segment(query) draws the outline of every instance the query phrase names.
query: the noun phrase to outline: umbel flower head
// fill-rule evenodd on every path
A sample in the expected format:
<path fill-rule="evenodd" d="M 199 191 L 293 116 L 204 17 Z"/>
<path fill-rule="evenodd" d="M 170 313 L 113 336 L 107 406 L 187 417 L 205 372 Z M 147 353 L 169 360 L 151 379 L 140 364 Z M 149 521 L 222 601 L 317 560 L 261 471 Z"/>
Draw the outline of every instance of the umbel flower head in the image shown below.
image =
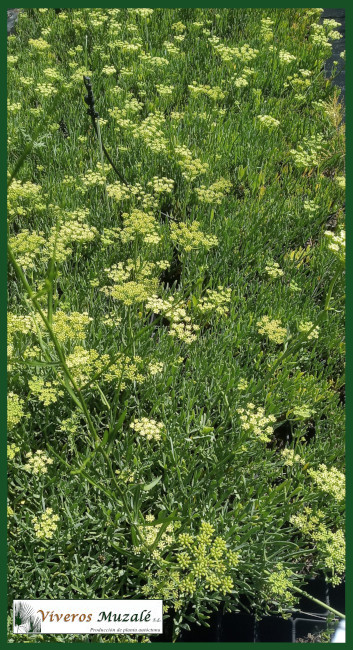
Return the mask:
<path fill-rule="evenodd" d="M 158 244 L 161 238 L 158 232 L 158 224 L 152 213 L 146 213 L 135 208 L 131 213 L 123 213 L 124 223 L 124 228 L 121 233 L 121 238 L 124 244 L 125 243 L 132 241 L 137 237 L 140 236 L 145 243 L 154 244 Z"/>
<path fill-rule="evenodd" d="M 161 299 L 154 293 L 148 300 L 146 304 L 147 309 L 151 310 L 157 314 L 163 314 L 170 319 L 170 324 L 169 335 L 188 344 L 190 344 L 197 339 L 197 333 L 200 329 L 199 325 L 193 323 L 185 308 L 174 304 L 174 298 L 172 295 L 167 299 Z"/>
<path fill-rule="evenodd" d="M 307 335 L 308 340 L 317 339 L 318 339 L 320 330 L 319 326 L 314 327 L 313 323 L 310 321 L 301 321 L 298 328 L 300 332 L 304 333 L 308 333 L 308 337 Z"/>
<path fill-rule="evenodd" d="M 291 516 L 290 520 L 291 524 L 300 530 L 303 536 L 310 539 L 327 574 L 327 580 L 334 585 L 338 585 L 342 580 L 345 570 L 345 538 L 343 529 L 331 530 L 324 523 L 325 517 L 325 513 L 319 509 L 314 512 L 312 508 L 304 506 L 297 514 Z"/>
<path fill-rule="evenodd" d="M 257 116 L 262 125 L 263 125 L 268 128 L 274 128 L 280 125 L 280 121 L 276 119 L 269 115 L 259 115 Z"/>
<path fill-rule="evenodd" d="M 148 577 L 148 583 L 142 587 L 142 593 L 146 596 L 162 598 L 172 603 L 177 611 L 190 602 L 190 597 L 196 593 L 200 598 L 211 595 L 219 600 L 224 599 L 225 595 L 233 592 L 234 588 L 233 580 L 231 575 L 239 564 L 239 554 L 228 548 L 226 540 L 219 536 L 215 536 L 215 527 L 208 522 L 204 521 L 200 524 L 199 534 L 188 532 L 175 536 L 176 523 L 180 526 L 180 522 L 174 522 L 174 529 L 170 530 L 169 541 L 166 547 L 161 548 L 160 553 L 170 551 L 172 546 L 177 545 L 177 550 L 170 556 L 170 562 L 167 567 L 160 564 L 160 557 L 156 557 L 158 569 Z M 151 539 L 156 539 L 155 532 L 150 532 Z"/>
<path fill-rule="evenodd" d="M 266 265 L 265 270 L 269 276 L 275 278 L 283 276 L 284 274 L 283 270 L 280 268 L 278 263 L 276 262 L 270 262 Z"/>
<path fill-rule="evenodd" d="M 13 460 L 13 459 L 18 452 L 20 451 L 20 447 L 14 443 L 12 443 L 7 445 L 7 456 L 8 460 Z"/>
<path fill-rule="evenodd" d="M 322 491 L 332 495 L 337 501 L 343 501 L 345 498 L 345 475 L 334 467 L 329 470 L 325 464 L 320 464 L 318 469 L 310 468 L 308 470 L 308 474 L 315 482 L 319 488 Z"/>
<path fill-rule="evenodd" d="M 150 419 L 146 417 L 141 418 L 136 420 L 130 424 L 130 428 L 136 431 L 140 436 L 144 437 L 148 440 L 152 440 L 159 441 L 162 435 L 165 430 L 165 426 L 162 422 L 158 422 L 154 419 Z"/>
<path fill-rule="evenodd" d="M 260 334 L 267 335 L 270 340 L 278 344 L 282 343 L 286 340 L 287 334 L 287 330 L 281 326 L 281 321 L 276 319 L 270 319 L 269 316 L 265 315 L 257 322 L 258 330 Z"/>
<path fill-rule="evenodd" d="M 206 235 L 201 231 L 199 222 L 196 220 L 190 224 L 182 223 L 171 223 L 171 237 L 172 241 L 180 245 L 186 252 L 199 249 L 203 247 L 209 249 L 218 244 L 218 240 L 216 236 L 212 235 Z"/>
<path fill-rule="evenodd" d="M 231 288 L 225 288 L 220 284 L 216 290 L 208 289 L 206 291 L 206 296 L 200 299 L 197 305 L 197 310 L 203 313 L 211 313 L 213 312 L 221 316 L 225 316 L 229 314 L 228 308 L 231 298 Z"/>
<path fill-rule="evenodd" d="M 27 472 L 35 474 L 46 474 L 48 470 L 48 465 L 53 464 L 53 460 L 47 454 L 41 450 L 36 451 L 38 452 L 29 452 L 26 454 L 27 462 L 24 466 L 24 468 Z"/>
<path fill-rule="evenodd" d="M 15 427 L 21 420 L 25 414 L 23 407 L 25 402 L 16 394 L 12 391 L 10 391 L 7 396 L 7 425 L 9 430 Z"/>
<path fill-rule="evenodd" d="M 288 609 L 293 606 L 298 598 L 292 593 L 291 589 L 293 584 L 293 572 L 289 569 L 284 568 L 283 563 L 278 563 L 274 571 L 269 576 L 267 580 L 267 587 L 270 598 L 274 600 L 278 604 L 280 609 Z"/>
<path fill-rule="evenodd" d="M 53 508 L 47 508 L 43 514 L 38 517 L 36 516 L 32 517 L 33 528 L 35 532 L 35 536 L 40 539 L 45 540 L 52 539 L 57 528 L 57 523 L 60 519 L 58 515 L 53 513 Z"/>
<path fill-rule="evenodd" d="M 261 442 L 269 442 L 273 433 L 273 428 L 272 424 L 277 420 L 274 415 L 265 416 L 265 409 L 261 407 L 256 408 L 254 404 L 249 402 L 246 409 L 242 408 L 236 409 L 240 416 L 241 426 L 243 430 L 255 435 Z"/>
<path fill-rule="evenodd" d="M 345 230 L 341 229 L 339 233 L 337 234 L 330 231 L 326 231 L 324 233 L 328 240 L 328 248 L 335 253 L 340 260 L 344 262 L 345 258 L 346 242 L 346 235 Z"/>

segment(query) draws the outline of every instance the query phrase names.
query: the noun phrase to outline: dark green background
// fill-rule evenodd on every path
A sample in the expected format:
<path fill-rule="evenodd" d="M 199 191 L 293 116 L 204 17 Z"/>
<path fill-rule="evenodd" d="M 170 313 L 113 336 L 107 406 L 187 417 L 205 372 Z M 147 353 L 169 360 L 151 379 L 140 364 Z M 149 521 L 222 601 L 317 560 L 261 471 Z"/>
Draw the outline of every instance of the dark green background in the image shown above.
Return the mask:
<path fill-rule="evenodd" d="M 7 600 L 6 523 L 7 501 L 6 456 L 6 434 L 2 433 L 0 461 L 0 473 L 2 505 L 0 522 L 1 527 L 0 580 L 1 597 L 0 602 L 0 642 L 11 647 L 23 647 L 23 643 L 7 644 L 7 618 L 8 604 Z M 1 432 L 6 432 L 6 369 L 7 365 L 6 350 L 6 220 L 4 215 L 0 220 L 0 266 L 1 310 L 0 308 L 1 354 L 0 393 L 1 399 Z M 6 54 L 5 15 L 4 18 L 1 64 L 2 80 L 0 87 L 2 109 L 0 113 L 1 155 L 3 194 L 3 215 L 6 214 L 6 71 Z M 352 451 L 352 437 L 350 424 L 353 411 L 350 399 L 353 376 L 350 353 L 353 339 L 353 291 L 348 291 L 346 308 L 347 346 L 349 362 L 347 369 L 347 449 L 347 458 L 349 462 Z M 348 82 L 346 92 L 347 155 L 347 175 L 349 179 L 351 166 L 350 153 L 352 149 L 351 105 L 352 88 Z M 292 643 L 209 643 L 215 648 L 250 648 L 257 644 L 262 648 L 290 648 Z M 347 78 L 353 78 L 350 73 L 351 65 L 350 59 L 352 10 L 346 7 L 347 43 Z M 347 602 L 346 611 L 353 612 L 352 597 L 351 561 L 348 554 L 347 563 L 346 592 Z M 350 517 L 352 510 L 350 498 L 351 481 L 350 464 L 347 461 L 347 518 L 348 522 L 347 531 L 348 543 L 350 539 Z M 347 288 L 353 287 L 353 266 L 350 250 L 348 246 L 347 257 Z M 177 7 L 213 7 L 218 6 L 213 2 L 194 3 L 187 2 L 179 2 Z M 70 643 L 59 645 L 82 648 L 85 644 L 88 648 L 101 647 L 99 643 Z M 352 189 L 348 181 L 347 187 L 348 215 L 350 215 Z M 183 648 L 187 649 L 204 647 L 205 643 L 184 643 Z M 159 649 L 174 647 L 173 643 L 152 643 Z M 346 644 L 351 642 L 350 617 L 348 617 Z M 69 8 L 90 7 L 88 3 L 72 3 Z M 252 3 L 251 8 L 268 8 L 268 3 Z M 224 3 L 221 7 L 236 8 L 245 6 L 232 3 Z M 348 242 L 350 239 L 351 225 L 348 217 L 346 226 Z M 303 8 L 303 3 L 291 3 L 288 8 Z M 161 5 L 155 2 L 149 2 L 148 7 L 160 7 Z M 274 7 L 285 8 L 281 2 L 270 4 Z M 330 3 L 329 8 L 342 8 L 342 4 L 334 5 Z M 141 3 L 129 3 L 131 7 L 139 7 Z M 122 648 L 131 647 L 131 644 L 118 644 Z M 134 644 L 134 647 L 150 647 L 143 644 Z M 108 8 L 125 6 L 124 5 L 107 5 Z M 32 4 L 21 6 L 33 8 Z M 43 7 L 52 7 L 47 3 Z M 315 642 L 315 646 L 324 645 Z M 312 7 L 305 3 L 304 7 Z"/>

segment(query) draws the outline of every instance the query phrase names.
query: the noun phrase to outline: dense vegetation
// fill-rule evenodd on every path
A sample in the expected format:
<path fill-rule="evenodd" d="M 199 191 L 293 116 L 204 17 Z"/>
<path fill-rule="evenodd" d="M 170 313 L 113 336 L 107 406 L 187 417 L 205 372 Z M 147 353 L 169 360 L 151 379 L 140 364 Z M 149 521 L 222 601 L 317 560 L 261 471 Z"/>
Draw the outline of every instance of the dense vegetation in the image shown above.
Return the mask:
<path fill-rule="evenodd" d="M 67 9 L 27 9 L 20 14 L 16 35 L 8 38 L 8 208 L 9 232 L 8 319 L 9 603 L 14 598 L 162 598 L 174 639 L 189 622 L 205 622 L 212 608 L 288 613 L 294 608 L 308 578 L 322 573 L 335 585 L 344 577 L 344 132 L 337 92 L 322 70 L 337 34 L 335 21 L 319 22 L 321 9 Z M 93 121 L 86 111 L 83 75 L 90 76 L 98 119 Z M 122 640 L 101 636 L 101 642 Z"/>

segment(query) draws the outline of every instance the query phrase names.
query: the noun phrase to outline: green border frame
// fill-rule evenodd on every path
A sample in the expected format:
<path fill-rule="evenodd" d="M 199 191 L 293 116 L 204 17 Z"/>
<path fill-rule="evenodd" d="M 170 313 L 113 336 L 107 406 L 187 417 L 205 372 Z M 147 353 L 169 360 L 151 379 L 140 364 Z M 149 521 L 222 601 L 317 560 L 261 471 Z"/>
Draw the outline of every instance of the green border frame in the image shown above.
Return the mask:
<path fill-rule="evenodd" d="M 7 468 L 6 435 L 2 436 L 0 456 L 0 495 L 2 503 L 0 521 L 0 556 L 0 641 L 6 646 L 23 648 L 23 643 L 7 644 L 7 526 Z M 5 217 L 0 222 L 0 297 L 1 302 L 0 317 L 0 331 L 2 338 L 1 352 L 0 397 L 3 408 L 0 409 L 2 430 L 6 432 L 6 390 L 7 386 L 6 373 L 7 362 L 6 355 L 6 304 L 7 300 L 6 281 L 6 242 L 7 234 Z M 0 132 L 2 136 L 1 159 L 1 177 L 2 181 L 4 214 L 6 213 L 6 121 L 7 117 L 6 106 L 6 84 L 2 83 L 0 89 L 1 103 L 3 109 L 0 113 Z M 346 310 L 347 347 L 349 352 L 353 346 L 353 307 L 353 293 L 347 297 Z M 247 649 L 257 645 L 264 649 L 273 647 L 273 643 L 209 642 L 213 647 L 227 650 L 228 648 Z M 350 123 L 350 110 L 353 87 L 348 85 L 346 89 L 346 97 L 347 151 L 351 151 L 352 141 L 352 131 Z M 353 612 L 353 589 L 351 563 L 348 561 L 346 583 L 346 610 Z M 353 413 L 353 407 L 349 398 L 353 384 L 353 368 L 350 361 L 347 368 L 348 388 L 348 399 L 346 414 L 347 423 Z M 339 4 L 329 3 L 329 8 L 345 8 L 348 37 L 348 53 L 350 53 L 350 45 L 352 38 L 351 30 L 353 11 Z M 7 39 L 4 31 L 4 38 L 1 42 L 1 71 L 6 79 L 6 61 Z M 347 287 L 353 286 L 353 263 L 348 252 L 347 257 Z M 215 2 L 192 3 L 183 1 L 178 3 L 178 7 L 215 7 Z M 86 647 L 93 648 L 101 647 L 99 643 L 74 643 L 59 644 L 61 647 L 80 648 Z M 304 3 L 292 3 L 287 7 L 279 2 L 271 2 L 271 8 L 293 8 L 312 7 Z M 182 648 L 196 650 L 204 646 L 204 642 L 185 642 Z M 173 647 L 172 642 L 151 642 L 161 650 Z M 349 461 L 353 446 L 352 438 L 347 438 L 347 457 Z M 353 640 L 349 621 L 346 633 L 346 644 Z M 290 648 L 292 644 L 287 642 L 276 642 L 275 648 Z M 232 3 L 222 3 L 222 8 L 242 8 L 243 4 L 236 5 Z M 352 187 L 348 184 L 347 190 L 348 208 L 352 205 L 351 199 Z M 89 3 L 74 3 L 67 8 L 90 7 Z M 265 8 L 270 6 L 266 3 L 252 3 L 250 8 Z M 352 510 L 352 502 L 347 498 L 347 520 L 350 521 L 349 517 Z M 348 491 L 351 486 L 352 476 L 347 472 Z M 150 7 L 161 7 L 158 2 L 148 2 Z M 347 225 L 348 240 L 350 237 L 351 225 L 348 220 Z M 347 157 L 348 176 L 351 168 L 351 160 Z M 31 3 L 25 3 L 22 8 L 33 8 Z M 132 644 L 119 644 L 119 647 L 128 648 Z M 350 526 L 347 526 L 347 535 L 348 541 L 350 536 Z M 139 3 L 129 3 L 133 7 L 139 7 Z M 43 7 L 55 7 L 47 2 Z M 140 647 L 145 647 L 144 644 L 136 644 Z M 320 642 L 314 646 L 322 646 Z M 352 333 L 352 339 L 348 336 Z"/>

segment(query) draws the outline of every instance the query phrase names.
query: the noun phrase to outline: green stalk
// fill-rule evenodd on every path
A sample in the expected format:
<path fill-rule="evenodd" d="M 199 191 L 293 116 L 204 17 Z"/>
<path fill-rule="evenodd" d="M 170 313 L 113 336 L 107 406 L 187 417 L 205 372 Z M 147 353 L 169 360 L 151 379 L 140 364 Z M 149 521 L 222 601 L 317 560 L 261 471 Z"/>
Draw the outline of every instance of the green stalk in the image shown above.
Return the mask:
<path fill-rule="evenodd" d="M 72 374 L 66 363 L 64 354 L 50 323 L 44 313 L 22 270 L 16 261 L 10 244 L 8 242 L 7 246 L 9 258 L 14 268 L 16 274 L 26 291 L 37 312 L 45 325 L 51 340 L 58 355 L 65 375 L 67 379 L 71 384 L 75 393 L 80 403 L 88 424 L 89 429 L 97 443 L 101 441 L 100 440 L 93 423 L 84 398 Z"/>
<path fill-rule="evenodd" d="M 48 279 L 49 283 L 48 300 L 48 316 L 47 316 L 49 324 L 52 325 L 53 305 L 53 287 L 55 271 L 55 263 L 57 243 L 59 231 L 60 218 L 57 215 L 56 222 L 56 228 L 54 244 L 53 254 L 51 258 L 49 266 Z"/>
<path fill-rule="evenodd" d="M 321 601 L 307 593 L 298 587 L 292 585 L 291 588 L 292 589 L 298 593 L 299 593 L 317 604 L 325 609 L 330 611 L 336 615 L 340 618 L 345 620 L 346 616 L 341 613 L 327 604 Z"/>
<path fill-rule="evenodd" d="M 71 373 L 66 363 L 64 354 L 59 343 L 47 318 L 44 314 L 22 270 L 19 266 L 16 261 L 10 245 L 8 243 L 8 253 L 15 270 L 16 274 L 23 285 L 36 310 L 40 316 L 44 323 L 58 355 L 65 375 L 70 382 L 77 395 L 88 424 L 89 429 L 98 445 L 95 452 L 100 451 L 102 452 L 109 469 L 114 485 L 122 500 L 130 525 L 134 527 L 138 536 L 141 537 L 138 528 L 133 519 L 125 494 L 117 482 L 108 454 L 101 446 L 102 442 L 97 433 L 84 398 Z M 81 468 L 80 472 L 91 484 L 100 489 L 111 498 L 111 495 L 93 481 Z"/>
<path fill-rule="evenodd" d="M 96 119 L 97 132 L 100 150 L 101 160 L 103 175 L 104 173 L 104 159 L 102 142 L 101 135 L 99 120 L 99 118 Z"/>

